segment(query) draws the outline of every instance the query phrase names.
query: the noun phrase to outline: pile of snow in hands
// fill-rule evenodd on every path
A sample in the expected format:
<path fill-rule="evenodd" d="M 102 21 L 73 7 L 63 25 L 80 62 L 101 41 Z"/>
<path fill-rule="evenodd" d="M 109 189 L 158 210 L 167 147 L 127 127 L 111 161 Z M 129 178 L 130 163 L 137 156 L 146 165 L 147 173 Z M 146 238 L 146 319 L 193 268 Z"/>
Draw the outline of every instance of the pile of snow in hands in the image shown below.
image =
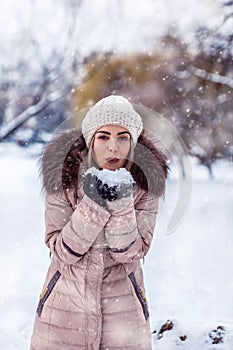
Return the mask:
<path fill-rule="evenodd" d="M 95 176 L 100 180 L 101 180 L 103 184 L 107 184 L 110 187 L 119 186 L 117 185 L 126 184 L 130 184 L 134 185 L 136 183 L 135 182 L 130 172 L 128 171 L 124 168 L 120 168 L 114 171 L 106 169 L 99 170 L 94 167 L 88 169 L 85 175 L 89 173 L 94 176 Z"/>

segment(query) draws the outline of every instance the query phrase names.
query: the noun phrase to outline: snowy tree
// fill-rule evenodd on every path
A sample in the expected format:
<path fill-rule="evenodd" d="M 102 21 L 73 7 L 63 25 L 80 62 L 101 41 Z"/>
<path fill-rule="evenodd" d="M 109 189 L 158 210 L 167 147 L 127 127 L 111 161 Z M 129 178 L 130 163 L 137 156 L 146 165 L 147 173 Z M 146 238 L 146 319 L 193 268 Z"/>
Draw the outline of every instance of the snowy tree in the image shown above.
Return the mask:
<path fill-rule="evenodd" d="M 221 158 L 230 158 L 232 150 L 231 146 L 232 142 L 233 127 L 231 122 L 232 116 L 232 60 L 231 43 L 229 38 L 221 37 L 218 31 L 201 27 L 197 30 L 195 47 L 186 44 L 179 35 L 167 34 L 158 43 L 154 52 L 148 53 L 137 53 L 117 56 L 110 53 L 94 53 L 85 59 L 86 78 L 76 90 L 75 97 L 75 103 L 78 109 L 87 107 L 108 94 L 117 93 L 129 98 L 135 103 L 140 103 L 157 111 L 165 116 L 176 128 L 185 142 L 190 154 L 199 158 L 200 162 L 208 168 L 211 175 L 211 166 L 214 161 Z"/>
<path fill-rule="evenodd" d="M 17 26 L 18 32 L 7 42 L 3 42 L 2 49 L 0 88 L 0 106 L 1 116 L 0 120 L 2 128 L 0 136 L 0 140 L 4 140 L 16 129 L 30 119 L 30 127 L 37 133 L 40 128 L 47 130 L 51 130 L 52 125 L 59 123 L 65 118 L 65 113 L 73 87 L 77 84 L 78 74 L 77 74 L 80 64 L 79 46 L 77 44 L 78 21 L 79 11 L 81 5 L 81 1 L 70 1 L 64 1 L 54 2 L 52 6 L 43 7 L 38 1 L 30 1 L 28 9 L 27 24 L 18 22 Z"/>
<path fill-rule="evenodd" d="M 232 114 L 233 101 L 232 97 L 233 91 L 233 40 L 232 31 L 227 29 L 226 26 L 232 28 L 233 12 L 233 1 L 222 1 L 223 18 L 218 26 L 213 28 L 203 27 L 196 28 L 196 44 L 194 56 L 187 66 L 186 74 L 196 79 L 195 88 L 186 94 L 188 103 L 187 112 L 183 136 L 192 153 L 200 159 L 201 163 L 207 165 L 211 174 L 211 166 L 215 160 L 223 158 L 232 160 L 233 131 Z M 187 132 L 188 128 L 191 130 Z"/>

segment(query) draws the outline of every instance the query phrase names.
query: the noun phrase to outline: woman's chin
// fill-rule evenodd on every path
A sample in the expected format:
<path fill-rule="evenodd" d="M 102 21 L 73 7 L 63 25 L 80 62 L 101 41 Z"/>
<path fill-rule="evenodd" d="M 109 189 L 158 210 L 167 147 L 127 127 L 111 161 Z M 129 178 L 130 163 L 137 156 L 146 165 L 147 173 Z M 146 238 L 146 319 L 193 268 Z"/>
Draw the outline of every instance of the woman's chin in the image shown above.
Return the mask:
<path fill-rule="evenodd" d="M 119 167 L 115 165 L 114 166 L 112 165 L 107 165 L 101 168 L 109 170 L 112 171 L 114 171 L 118 169 Z"/>
<path fill-rule="evenodd" d="M 112 164 L 104 163 L 101 167 L 102 169 L 106 169 L 109 170 L 114 171 L 120 168 L 121 166 L 121 164 L 115 163 L 117 164 Z"/>

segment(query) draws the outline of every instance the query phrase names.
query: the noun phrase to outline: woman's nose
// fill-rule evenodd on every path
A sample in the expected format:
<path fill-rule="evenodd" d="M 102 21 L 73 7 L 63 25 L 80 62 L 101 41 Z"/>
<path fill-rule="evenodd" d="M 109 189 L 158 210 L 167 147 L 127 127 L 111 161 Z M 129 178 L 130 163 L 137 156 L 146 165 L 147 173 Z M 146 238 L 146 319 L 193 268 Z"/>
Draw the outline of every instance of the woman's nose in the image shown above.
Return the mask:
<path fill-rule="evenodd" d="M 118 150 L 118 145 L 117 140 L 113 139 L 111 140 L 109 140 L 109 142 L 108 147 L 110 151 L 114 151 L 113 152 Z"/>

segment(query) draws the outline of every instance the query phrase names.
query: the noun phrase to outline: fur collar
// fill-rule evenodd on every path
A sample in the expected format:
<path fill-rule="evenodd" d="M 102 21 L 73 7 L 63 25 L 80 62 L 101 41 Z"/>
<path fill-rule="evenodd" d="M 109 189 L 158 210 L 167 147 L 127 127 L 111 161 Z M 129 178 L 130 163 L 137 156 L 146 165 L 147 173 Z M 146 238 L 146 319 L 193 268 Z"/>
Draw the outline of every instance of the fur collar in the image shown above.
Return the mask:
<path fill-rule="evenodd" d="M 79 129 L 72 129 L 64 132 L 47 145 L 40 159 L 40 170 L 43 180 L 43 187 L 46 192 L 50 194 L 55 193 L 59 193 L 62 191 L 68 191 L 78 187 L 80 179 L 81 169 L 83 168 L 88 150 L 86 146 L 85 141 Z M 147 190 L 157 196 L 161 196 L 163 194 L 165 187 L 165 181 L 167 177 L 168 169 L 166 158 L 162 152 L 157 147 L 155 142 L 149 139 L 144 132 L 140 136 L 134 151 L 134 161 L 131 170 L 132 175 L 138 186 L 142 189 Z"/>

